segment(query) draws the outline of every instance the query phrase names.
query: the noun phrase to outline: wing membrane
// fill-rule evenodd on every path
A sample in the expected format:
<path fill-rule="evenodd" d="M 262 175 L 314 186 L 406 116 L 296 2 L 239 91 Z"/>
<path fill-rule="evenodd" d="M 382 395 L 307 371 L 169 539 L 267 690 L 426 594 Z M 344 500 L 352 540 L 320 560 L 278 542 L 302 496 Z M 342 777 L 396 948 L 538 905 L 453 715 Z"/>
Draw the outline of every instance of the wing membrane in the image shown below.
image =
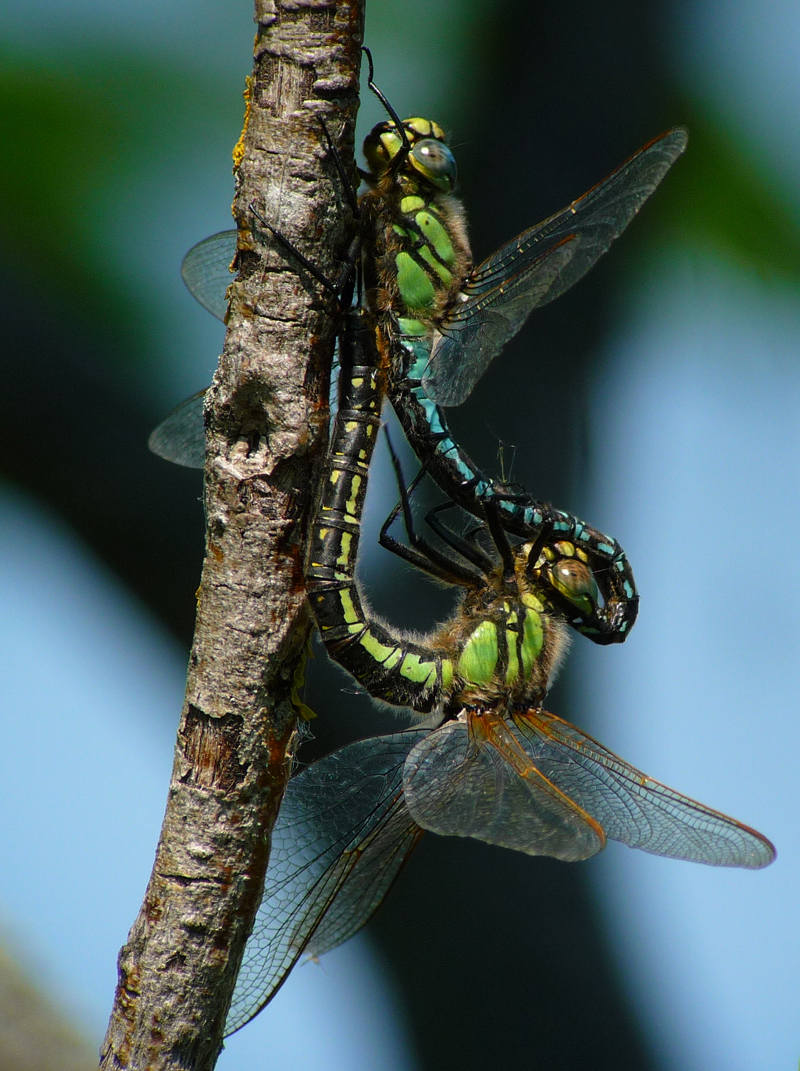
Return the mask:
<path fill-rule="evenodd" d="M 248 1022 L 271 999 L 303 952 L 319 956 L 354 935 L 375 912 L 422 833 L 408 812 L 402 793 L 402 769 L 409 751 L 427 732 L 420 729 L 353 743 L 306 768 L 290 781 L 273 834 L 271 853 L 263 897 L 244 956 L 225 1030 L 228 1035 Z"/>
<path fill-rule="evenodd" d="M 192 247 L 184 258 L 181 268 L 181 275 L 192 296 L 218 319 L 224 322 L 228 310 L 227 289 L 233 278 L 230 267 L 237 250 L 237 230 L 228 230 L 211 236 Z M 185 467 L 203 469 L 205 456 L 205 431 L 203 413 L 205 390 L 182 402 L 151 434 L 148 440 L 150 450 L 164 459 Z"/>
<path fill-rule="evenodd" d="M 181 275 L 186 286 L 199 303 L 216 317 L 224 322 L 228 310 L 227 289 L 233 279 L 230 267 L 237 250 L 237 230 L 227 230 L 213 235 L 192 247 L 185 256 L 181 268 Z"/>
<path fill-rule="evenodd" d="M 774 847 L 765 837 L 748 827 L 649 778 L 572 725 L 543 710 L 514 715 L 513 731 L 537 769 L 602 825 L 607 837 L 654 854 L 719 866 L 732 866 L 757 869 L 768 865 L 775 857 Z"/>
<path fill-rule="evenodd" d="M 579 241 L 568 235 L 558 244 L 542 252 L 514 275 L 491 289 L 476 292 L 458 305 L 434 341 L 429 369 L 423 378 L 423 385 L 430 396 L 445 405 L 458 405 L 465 400 L 494 357 L 518 331 L 533 309 L 551 300 L 550 292 L 568 270 L 568 265 L 579 253 Z"/>
<path fill-rule="evenodd" d="M 203 469 L 205 459 L 205 431 L 203 410 L 206 390 L 204 390 L 185 400 L 160 424 L 156 427 L 149 437 L 148 446 L 151 451 L 164 459 L 185 467 Z"/>
<path fill-rule="evenodd" d="M 572 286 L 590 269 L 630 222 L 687 146 L 687 132 L 677 127 L 646 145 L 597 185 L 566 208 L 524 232 L 502 247 L 475 269 L 468 278 L 463 289 L 468 301 L 498 291 L 509 279 L 524 275 L 534 287 L 537 282 L 537 259 L 546 271 L 546 262 L 540 260 L 543 251 L 574 235 L 578 240 L 573 255 L 565 261 L 558 276 L 526 306 L 521 302 L 508 317 L 500 348 L 518 331 L 533 308 L 553 300 Z M 461 308 L 457 305 L 441 326 L 442 338 L 433 350 L 429 394 L 434 400 L 444 405 L 457 405 L 464 401 L 499 349 L 490 334 L 465 355 L 466 347 L 456 345 L 458 334 L 466 329 Z M 448 378 L 458 360 L 467 360 L 469 371 L 461 369 L 456 388 L 450 388 Z M 437 364 L 441 359 L 444 363 L 441 372 Z"/>
<path fill-rule="evenodd" d="M 420 741 L 409 754 L 404 771 L 405 798 L 412 817 L 423 828 L 442 835 L 467 836 L 535 855 L 549 855 L 569 862 L 594 856 L 604 845 L 603 832 L 594 821 L 541 774 L 498 716 L 485 712 L 461 721 L 449 722 Z"/>

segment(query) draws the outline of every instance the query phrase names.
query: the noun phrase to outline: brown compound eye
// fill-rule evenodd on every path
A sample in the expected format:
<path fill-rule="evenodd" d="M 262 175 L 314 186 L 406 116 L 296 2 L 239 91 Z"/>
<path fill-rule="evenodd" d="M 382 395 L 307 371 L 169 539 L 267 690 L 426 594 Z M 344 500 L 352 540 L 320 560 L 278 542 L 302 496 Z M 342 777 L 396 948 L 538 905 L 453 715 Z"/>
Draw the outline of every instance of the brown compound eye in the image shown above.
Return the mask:
<path fill-rule="evenodd" d="M 600 602 L 598 587 L 591 571 L 584 563 L 574 558 L 560 560 L 552 565 L 550 573 L 551 581 L 558 591 L 584 613 L 591 613 L 595 612 Z"/>

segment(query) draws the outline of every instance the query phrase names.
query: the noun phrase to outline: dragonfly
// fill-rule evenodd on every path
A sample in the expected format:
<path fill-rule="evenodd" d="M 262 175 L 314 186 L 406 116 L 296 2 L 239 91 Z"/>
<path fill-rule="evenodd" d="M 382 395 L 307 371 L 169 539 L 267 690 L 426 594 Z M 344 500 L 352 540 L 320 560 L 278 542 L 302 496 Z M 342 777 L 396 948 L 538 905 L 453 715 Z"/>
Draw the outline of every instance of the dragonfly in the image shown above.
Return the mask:
<path fill-rule="evenodd" d="M 592 558 L 595 575 L 601 583 L 606 611 L 600 630 L 581 630 L 598 644 L 623 642 L 635 621 L 639 604 L 632 572 L 621 545 L 576 518 L 488 477 L 454 440 L 441 407 L 460 405 L 470 394 L 486 369 L 534 311 L 558 297 L 583 277 L 624 230 L 685 149 L 688 135 L 683 128 L 673 128 L 643 147 L 607 177 L 561 211 L 523 232 L 474 268 L 461 203 L 452 195 L 457 181 L 457 164 L 438 124 L 417 117 L 401 122 L 389 103 L 380 95 L 392 119 L 373 128 L 363 147 L 370 169 L 362 174 L 368 187 L 359 204 L 372 229 L 363 245 L 368 300 L 376 310 L 379 336 L 392 355 L 389 395 L 407 439 L 432 478 L 467 511 L 488 500 L 499 504 L 505 529 L 526 539 L 541 526 L 583 545 Z"/>
<path fill-rule="evenodd" d="M 439 125 L 416 117 L 401 122 L 374 82 L 370 65 L 370 84 L 393 118 L 376 126 L 364 142 L 368 170 L 360 172 L 368 188 L 358 202 L 368 304 L 375 310 L 379 342 L 392 355 L 386 390 L 412 448 L 436 483 L 464 509 L 481 517 L 484 502 L 497 502 L 505 529 L 524 539 L 545 531 L 579 544 L 590 557 L 603 602 L 591 623 L 576 618 L 574 627 L 600 645 L 624 641 L 636 619 L 639 601 L 630 564 L 617 541 L 561 510 L 485 475 L 453 438 L 441 405 L 460 404 L 471 392 L 487 367 L 533 311 L 566 291 L 587 272 L 634 217 L 686 146 L 687 132 L 677 127 L 646 145 L 609 176 L 562 211 L 522 233 L 474 269 L 460 203 L 453 195 L 458 168 Z M 224 230 L 193 247 L 183 261 L 182 276 L 192 295 L 223 322 L 227 313 L 226 293 L 237 250 L 237 232 Z M 167 459 L 192 467 L 202 467 L 204 456 L 203 397 L 199 394 L 176 409 L 150 437 L 151 449 Z"/>
<path fill-rule="evenodd" d="M 382 527 L 381 544 L 430 576 L 461 588 L 464 598 L 452 618 L 423 638 L 411 639 L 372 617 L 355 583 L 361 516 L 380 419 L 385 373 L 368 310 L 354 310 L 342 336 L 339 402 L 319 511 L 313 527 L 307 582 L 310 601 L 325 648 L 373 697 L 436 719 L 434 724 L 352 743 L 302 770 L 290 782 L 276 823 L 264 892 L 236 986 L 226 1032 L 238 1030 L 271 1000 L 302 955 L 319 956 L 356 934 L 377 909 L 424 832 L 473 838 L 528 854 L 577 861 L 592 857 L 611 839 L 659 855 L 718 866 L 763 868 L 775 858 L 774 846 L 760 833 L 651 779 L 573 725 L 544 710 L 542 703 L 566 650 L 567 616 L 560 608 L 567 597 L 579 605 L 595 591 L 590 568 L 577 546 L 564 542 L 510 544 L 495 506 L 485 505 L 485 523 L 468 535 L 455 534 L 441 519 L 442 506 L 425 518 L 439 544 L 416 531 L 409 494 L 395 458 L 402 500 Z M 395 540 L 389 529 L 402 511 L 407 541 Z"/>

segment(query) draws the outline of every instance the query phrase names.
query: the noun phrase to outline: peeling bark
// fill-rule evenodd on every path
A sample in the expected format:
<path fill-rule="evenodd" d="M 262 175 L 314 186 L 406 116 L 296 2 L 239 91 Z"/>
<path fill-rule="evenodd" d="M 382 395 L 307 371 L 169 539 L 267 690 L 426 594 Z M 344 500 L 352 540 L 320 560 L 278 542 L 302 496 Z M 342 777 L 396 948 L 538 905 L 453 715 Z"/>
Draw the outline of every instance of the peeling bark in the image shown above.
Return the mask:
<path fill-rule="evenodd" d="M 329 298 L 253 226 L 250 202 L 331 278 L 347 247 L 349 219 L 335 166 L 326 156 L 317 115 L 323 115 L 346 160 L 351 160 L 365 0 L 257 0 L 254 60 L 245 127 L 235 151 L 236 196 L 232 210 L 240 231 L 239 276 L 230 289 L 230 312 L 223 354 L 206 404 L 207 456 L 205 477 L 206 551 L 185 699 L 163 827 L 144 903 L 119 957 L 119 981 L 100 1068 L 211 1070 L 221 1049 L 223 1027 L 244 947 L 261 895 L 268 858 L 269 836 L 290 769 L 297 718 L 291 700 L 293 678 L 311 630 L 304 604 L 303 547 L 327 440 L 327 386 L 336 325 Z"/>

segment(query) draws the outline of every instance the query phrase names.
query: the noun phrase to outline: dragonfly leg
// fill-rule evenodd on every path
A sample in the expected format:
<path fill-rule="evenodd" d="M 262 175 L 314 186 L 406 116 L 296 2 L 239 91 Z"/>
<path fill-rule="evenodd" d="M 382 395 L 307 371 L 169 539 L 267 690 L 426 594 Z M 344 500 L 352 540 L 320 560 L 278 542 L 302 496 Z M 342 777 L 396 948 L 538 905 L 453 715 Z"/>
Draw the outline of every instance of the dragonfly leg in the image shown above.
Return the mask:
<path fill-rule="evenodd" d="M 515 584 L 515 560 L 507 535 L 500 518 L 498 507 L 493 503 L 488 503 L 485 510 L 487 523 L 493 541 L 502 561 L 504 580 L 510 584 Z"/>
<path fill-rule="evenodd" d="M 425 522 L 443 542 L 456 552 L 477 567 L 484 575 L 488 576 L 496 569 L 496 564 L 477 543 L 477 536 L 486 530 L 484 525 L 477 525 L 464 536 L 460 536 L 445 525 L 439 519 L 439 514 L 454 508 L 459 508 L 455 502 L 451 500 L 433 507 L 425 516 Z"/>
<path fill-rule="evenodd" d="M 337 169 L 342 186 L 350 208 L 355 219 L 359 219 L 361 215 L 358 199 L 357 192 L 346 173 L 341 155 L 332 138 L 325 122 L 321 115 L 318 115 L 318 120 L 322 129 L 330 153 Z"/>
<path fill-rule="evenodd" d="M 328 279 L 320 269 L 303 254 L 292 241 L 263 217 L 253 202 L 248 207 L 258 221 L 304 269 L 312 275 L 323 287 L 336 296 L 342 309 L 349 307 L 352 299 L 352 289 L 351 285 L 356 273 L 356 266 L 361 253 L 362 238 L 360 234 L 356 235 L 351 245 L 336 284 Z M 333 159 L 349 206 L 356 221 L 361 217 L 357 192 L 346 173 L 342 159 L 322 116 L 317 117 L 329 151 Z"/>
<path fill-rule="evenodd" d="M 410 485 L 406 485 L 400 462 L 386 429 L 384 428 L 401 498 L 382 526 L 379 538 L 380 545 L 409 563 L 436 577 L 449 583 L 457 583 L 469 587 L 480 587 L 485 583 L 482 576 L 455 559 L 445 554 L 416 532 L 410 502 L 410 496 L 425 474 L 424 468 L 420 470 Z M 406 546 L 387 533 L 402 511 L 407 536 L 411 546 Z"/>
<path fill-rule="evenodd" d="M 299 262 L 301 266 L 329 292 L 333 294 L 344 308 L 349 303 L 344 300 L 349 289 L 352 294 L 350 286 L 357 254 L 353 255 L 353 247 L 357 240 L 352 243 L 345 262 L 340 282 L 334 283 L 293 244 L 281 231 L 266 220 L 257 209 L 253 201 L 249 207 L 251 212 L 258 222 L 282 247 L 288 254 Z"/>

